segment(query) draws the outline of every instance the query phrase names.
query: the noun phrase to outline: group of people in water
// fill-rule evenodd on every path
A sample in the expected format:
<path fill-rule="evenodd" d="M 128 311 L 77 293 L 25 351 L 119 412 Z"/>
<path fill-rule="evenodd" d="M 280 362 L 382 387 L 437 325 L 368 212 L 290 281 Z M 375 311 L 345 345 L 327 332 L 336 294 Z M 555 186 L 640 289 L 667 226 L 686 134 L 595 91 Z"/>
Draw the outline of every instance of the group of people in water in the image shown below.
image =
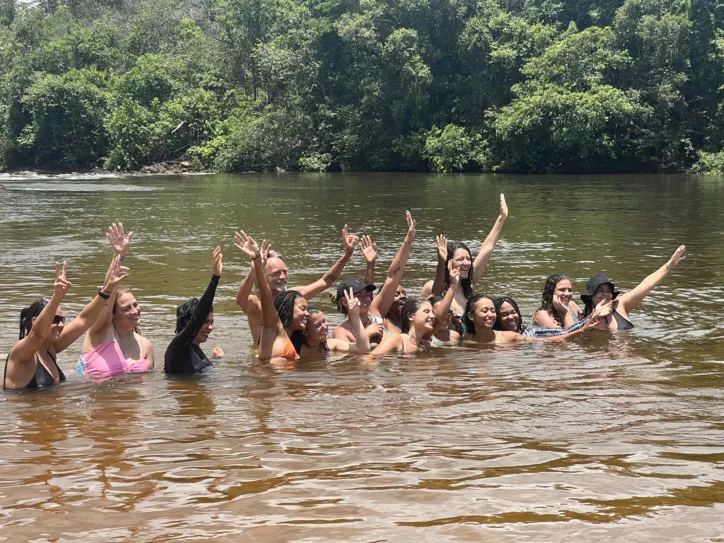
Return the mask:
<path fill-rule="evenodd" d="M 603 272 L 588 279 L 580 308 L 573 298 L 572 279 L 560 273 L 547 278 L 540 305 L 530 325 L 524 325 L 517 303 L 510 297 L 493 298 L 473 291 L 480 282 L 509 215 L 505 199 L 501 193 L 499 216 L 474 259 L 466 244 L 436 237 L 437 265 L 434 278 L 423 286 L 420 299 L 408 299 L 402 280 L 416 234 L 416 222 L 406 211 L 408 230 L 379 290 L 373 282 L 378 249 L 368 236 L 357 237 L 343 228 L 344 255 L 316 283 L 292 289 L 288 289 L 288 270 L 283 258 L 264 240 L 260 244 L 242 230 L 235 235 L 235 246 L 250 260 L 250 269 L 237 292 L 236 301 L 247 317 L 258 359 L 275 365 L 336 351 L 379 356 L 390 353 L 414 353 L 426 349 L 469 347 L 475 344 L 494 344 L 527 341 L 559 341 L 597 330 L 623 330 L 634 328 L 629 316 L 645 298 L 685 256 L 685 246 L 679 247 L 668 261 L 629 292 L 621 293 Z M 19 340 L 7 356 L 3 379 L 3 389 L 34 389 L 64 382 L 66 378 L 56 361 L 57 356 L 85 334 L 76 372 L 103 377 L 124 373 L 153 371 L 155 364 L 153 343 L 140 333 L 140 307 L 131 290 L 122 285 L 130 271 L 123 263 L 131 245 L 133 233 L 125 234 L 122 224 L 112 225 L 107 234 L 114 253 L 102 286 L 89 304 L 67 326 L 60 303 L 72 285 L 67 278 L 67 263 L 57 264 L 53 295 L 39 300 L 21 311 Z M 201 372 L 213 364 L 201 348 L 213 330 L 215 293 L 223 271 L 223 256 L 219 247 L 213 250 L 211 279 L 201 298 L 192 298 L 176 308 L 176 335 L 164 353 L 164 372 L 170 374 L 191 374 Z M 348 277 L 338 284 L 335 298 L 338 309 L 347 319 L 330 334 L 324 313 L 307 302 L 335 284 L 358 245 L 368 265 L 365 278 Z"/>

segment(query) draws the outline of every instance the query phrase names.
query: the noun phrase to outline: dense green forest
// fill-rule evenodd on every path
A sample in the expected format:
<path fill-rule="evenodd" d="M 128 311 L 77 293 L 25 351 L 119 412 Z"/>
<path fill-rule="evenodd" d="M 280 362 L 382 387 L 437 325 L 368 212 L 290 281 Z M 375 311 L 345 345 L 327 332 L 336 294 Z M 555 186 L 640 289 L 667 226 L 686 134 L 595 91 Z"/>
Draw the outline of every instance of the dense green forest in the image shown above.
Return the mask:
<path fill-rule="evenodd" d="M 303 170 L 308 171 L 361 170 L 558 172 L 723 171 L 724 161 L 724 0 L 41 0 L 34 2 L 0 0 L 0 166 L 8 169 L 27 168 L 78 169 L 82 168 L 135 169 L 157 162 L 184 159 L 200 169 L 227 171 Z"/>

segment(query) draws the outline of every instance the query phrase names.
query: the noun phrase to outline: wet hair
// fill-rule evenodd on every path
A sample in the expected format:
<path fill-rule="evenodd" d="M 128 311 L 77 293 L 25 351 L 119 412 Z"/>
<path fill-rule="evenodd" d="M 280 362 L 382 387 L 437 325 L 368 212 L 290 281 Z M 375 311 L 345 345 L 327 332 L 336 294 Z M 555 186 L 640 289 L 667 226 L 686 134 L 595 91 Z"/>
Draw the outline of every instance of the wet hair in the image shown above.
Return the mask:
<path fill-rule="evenodd" d="M 119 286 L 117 289 L 117 293 L 114 300 L 114 304 L 111 312 L 115 315 L 118 304 L 118 298 L 123 294 L 128 293 L 132 293 L 131 288 L 124 286 Z M 140 329 L 138 327 L 134 327 L 133 329 L 135 333 L 141 335 Z M 178 312 L 178 307 L 177 310 Z"/>
<path fill-rule="evenodd" d="M 468 278 L 461 278 L 460 285 L 463 292 L 466 298 L 470 298 L 473 295 L 472 282 L 471 278 L 474 273 L 473 260 L 471 252 L 465 243 L 461 242 L 448 241 L 447 246 L 447 257 L 445 265 L 445 290 L 450 289 L 450 276 L 448 266 L 449 262 L 453 259 L 454 252 L 458 249 L 464 249 L 470 257 L 471 261 L 471 267 L 468 273 Z"/>
<path fill-rule="evenodd" d="M 499 319 L 500 313 L 500 309 L 503 304 L 507 303 L 511 305 L 518 315 L 517 324 L 515 332 L 522 333 L 526 328 L 523 324 L 522 319 L 522 315 L 516 302 L 512 298 L 506 297 L 499 297 L 493 301 L 496 312 L 496 321 L 493 327 L 494 330 L 502 331 L 503 329 Z"/>
<path fill-rule="evenodd" d="M 323 314 L 323 313 L 318 307 L 314 306 L 308 306 L 308 311 L 310 315 Z M 328 344 L 326 340 L 320 344 L 324 353 L 330 351 Z M 301 345 L 298 349 L 295 344 L 295 348 L 299 352 Z M 305 335 L 304 343 L 308 345 L 306 342 L 306 335 Z"/>
<path fill-rule="evenodd" d="M 183 304 L 176 307 L 176 326 L 175 333 L 178 334 L 183 331 L 193 316 L 196 308 L 199 302 L 199 298 L 193 297 Z M 213 305 L 209 308 L 209 313 L 213 313 Z"/>
<path fill-rule="evenodd" d="M 472 296 L 468 299 L 466 304 L 464 316 L 463 317 L 466 331 L 471 334 L 476 334 L 475 325 L 473 321 L 469 316 L 469 313 L 473 312 L 478 301 L 482 299 L 488 299 L 492 301 L 491 297 L 481 293 L 479 293 Z M 496 318 L 497 321 L 497 315 Z"/>
<path fill-rule="evenodd" d="M 131 289 L 129 287 L 123 286 L 119 286 L 117 289 L 117 293 L 115 297 L 112 312 L 115 313 L 118 305 L 118 298 L 123 294 L 128 293 L 132 293 Z"/>
<path fill-rule="evenodd" d="M 553 304 L 553 296 L 555 292 L 556 285 L 563 280 L 570 280 L 570 278 L 564 274 L 557 273 L 549 276 L 546 280 L 542 294 L 542 298 L 541 305 L 539 309 L 545 311 L 553 318 L 555 322 L 562 326 L 563 324 L 560 317 Z"/>
<path fill-rule="evenodd" d="M 426 299 L 408 299 L 403 305 L 401 311 L 400 328 L 402 333 L 408 333 L 410 328 L 410 317 L 414 315 L 419 309 L 423 303 L 430 302 Z"/>
<path fill-rule="evenodd" d="M 431 295 L 433 296 L 428 297 L 427 300 L 430 304 L 434 306 L 435 304 L 440 302 L 443 300 L 443 296 Z"/>
<path fill-rule="evenodd" d="M 294 307 L 297 298 L 304 297 L 299 291 L 293 290 L 288 290 L 279 294 L 274 301 L 274 305 L 282 325 L 285 330 L 292 325 L 294 318 Z M 289 338 L 294 346 L 295 350 L 299 353 L 304 342 L 304 330 L 294 330 Z"/>
<path fill-rule="evenodd" d="M 50 301 L 46 298 L 42 298 L 20 311 L 20 322 L 19 339 L 23 339 L 30 333 L 33 324 L 32 319 L 38 316 Z"/>

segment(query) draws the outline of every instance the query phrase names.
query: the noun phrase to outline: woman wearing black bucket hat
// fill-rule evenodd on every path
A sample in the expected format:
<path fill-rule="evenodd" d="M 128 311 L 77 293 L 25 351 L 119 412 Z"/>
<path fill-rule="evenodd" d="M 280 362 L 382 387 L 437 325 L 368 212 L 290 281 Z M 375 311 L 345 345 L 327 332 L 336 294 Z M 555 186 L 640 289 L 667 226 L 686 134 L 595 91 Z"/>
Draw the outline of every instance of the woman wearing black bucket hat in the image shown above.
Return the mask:
<path fill-rule="evenodd" d="M 621 293 L 605 273 L 600 273 L 590 278 L 586 284 L 587 290 L 580 296 L 585 305 L 584 315 L 588 316 L 600 301 L 617 300 L 618 303 L 612 315 L 599 320 L 596 328 L 607 330 L 625 330 L 635 328 L 629 318 L 629 314 L 637 308 L 646 295 L 658 285 L 679 262 L 685 258 L 685 246 L 681 245 L 674 253 L 668 261 L 656 271 L 644 279 L 639 285 L 629 292 Z"/>

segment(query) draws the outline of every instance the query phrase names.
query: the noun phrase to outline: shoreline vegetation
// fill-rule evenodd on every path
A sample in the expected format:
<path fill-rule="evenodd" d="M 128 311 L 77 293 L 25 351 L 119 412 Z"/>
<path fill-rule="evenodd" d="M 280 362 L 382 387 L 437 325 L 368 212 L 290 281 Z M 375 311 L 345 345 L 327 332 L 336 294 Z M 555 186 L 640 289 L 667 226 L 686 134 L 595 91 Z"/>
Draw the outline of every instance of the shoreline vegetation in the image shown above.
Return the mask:
<path fill-rule="evenodd" d="M 0 4 L 0 170 L 139 172 L 143 173 L 343 171 L 562 173 L 724 173 L 724 4 L 717 0 L 36 0 L 6 0 Z"/>

